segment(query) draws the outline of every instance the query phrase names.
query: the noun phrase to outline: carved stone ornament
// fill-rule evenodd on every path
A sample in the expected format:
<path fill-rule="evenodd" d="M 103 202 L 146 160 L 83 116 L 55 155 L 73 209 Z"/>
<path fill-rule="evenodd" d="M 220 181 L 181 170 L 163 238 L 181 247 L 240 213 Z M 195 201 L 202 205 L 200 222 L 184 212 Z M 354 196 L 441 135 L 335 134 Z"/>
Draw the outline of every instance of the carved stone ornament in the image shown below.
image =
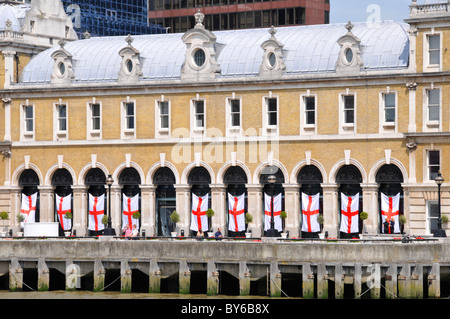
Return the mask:
<path fill-rule="evenodd" d="M 284 61 L 283 51 L 283 44 L 275 38 L 276 31 L 273 26 L 269 30 L 270 38 L 262 43 L 261 47 L 264 51 L 263 56 L 263 60 L 259 70 L 259 75 L 263 77 L 273 78 L 274 77 L 281 77 L 282 73 L 286 68 Z"/>
<path fill-rule="evenodd" d="M 363 62 L 361 56 L 361 48 L 360 46 L 361 40 L 352 33 L 353 25 L 350 21 L 346 24 L 347 33 L 339 38 L 337 42 L 340 46 L 340 50 L 337 62 L 336 63 L 336 72 L 341 73 L 359 73 L 363 66 Z"/>
<path fill-rule="evenodd" d="M 203 22 L 204 14 L 199 11 L 195 15 L 196 25 L 191 29 L 185 32 L 182 39 L 186 46 L 185 62 L 184 63 L 181 70 L 181 80 L 190 80 L 205 81 L 215 79 L 216 75 L 221 73 L 221 69 L 216 59 L 216 48 L 220 47 L 220 45 L 216 43 L 216 36 L 210 31 L 204 28 Z"/>
<path fill-rule="evenodd" d="M 51 83 L 54 84 L 66 85 L 70 85 L 72 80 L 75 78 L 73 69 L 72 56 L 64 47 L 66 43 L 64 40 L 59 41 L 60 48 L 53 52 L 51 56 L 54 61 L 53 73 L 51 75 Z"/>
<path fill-rule="evenodd" d="M 118 54 L 122 57 L 121 64 L 118 76 L 118 81 L 122 83 L 136 83 L 139 81 L 139 77 L 142 76 L 142 70 L 140 60 L 140 53 L 137 49 L 132 46 L 133 39 L 129 34 L 125 40 L 129 44 L 120 50 Z"/>

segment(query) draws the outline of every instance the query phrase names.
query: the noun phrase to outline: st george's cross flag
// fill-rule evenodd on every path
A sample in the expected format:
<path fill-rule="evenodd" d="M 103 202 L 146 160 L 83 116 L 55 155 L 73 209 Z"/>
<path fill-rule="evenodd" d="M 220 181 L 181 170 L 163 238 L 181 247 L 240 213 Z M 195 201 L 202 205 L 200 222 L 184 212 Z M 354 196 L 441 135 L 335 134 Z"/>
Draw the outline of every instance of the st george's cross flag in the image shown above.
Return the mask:
<path fill-rule="evenodd" d="M 95 197 L 90 194 L 89 195 L 89 220 L 88 229 L 94 231 L 100 231 L 104 229 L 104 226 L 101 221 L 103 217 L 105 212 L 104 209 L 105 195 L 104 194 L 98 197 Z"/>
<path fill-rule="evenodd" d="M 139 219 L 137 219 L 133 218 L 133 214 L 137 212 L 139 212 L 139 194 L 136 195 L 132 197 L 127 197 L 124 193 L 123 196 L 123 202 L 122 209 L 123 207 L 122 221 L 122 225 L 124 228 L 127 224 L 131 230 L 132 229 L 134 224 L 138 230 L 139 228 Z"/>
<path fill-rule="evenodd" d="M 37 198 L 37 192 L 33 194 L 28 196 L 22 193 L 21 209 L 20 213 L 22 214 L 24 218 L 24 222 L 21 222 L 21 226 L 22 228 L 24 223 L 34 223 L 35 221 L 36 206 Z"/>
<path fill-rule="evenodd" d="M 353 196 L 347 196 L 341 193 L 341 218 L 340 231 L 344 233 L 355 233 L 359 232 L 359 193 Z"/>
<path fill-rule="evenodd" d="M 382 193 L 381 194 L 381 207 L 382 225 L 386 220 L 390 221 L 393 217 L 395 222 L 394 225 L 394 233 L 400 233 L 399 220 L 399 211 L 400 193 L 392 197 L 389 197 Z M 384 234 L 384 227 L 382 227 L 383 232 Z M 390 228 L 389 226 L 389 230 L 390 232 Z"/>
<path fill-rule="evenodd" d="M 192 193 L 192 209 L 191 224 L 190 229 L 197 232 L 200 228 L 203 232 L 208 230 L 208 219 L 206 213 L 208 206 L 209 193 L 202 197 L 199 197 Z"/>
<path fill-rule="evenodd" d="M 235 232 L 245 231 L 245 193 L 239 196 L 233 196 L 230 194 L 228 194 L 229 218 L 229 230 Z"/>
<path fill-rule="evenodd" d="M 311 233 L 312 232 L 320 232 L 320 225 L 318 221 L 319 211 L 319 203 L 320 193 L 310 196 L 306 194 L 302 193 L 302 231 Z"/>
<path fill-rule="evenodd" d="M 66 196 L 62 197 L 61 197 L 56 194 L 55 193 L 56 209 L 59 223 L 64 231 L 69 230 L 71 229 L 72 225 L 72 219 L 69 219 L 65 217 L 66 212 L 71 212 L 71 199 L 72 195 L 70 194 Z"/>
<path fill-rule="evenodd" d="M 271 229 L 271 206 L 273 206 L 274 226 L 275 229 L 280 232 L 282 231 L 282 221 L 280 216 L 281 210 L 282 194 L 281 196 L 281 193 L 273 197 L 273 202 L 271 201 L 272 197 L 264 193 L 265 205 L 265 216 L 264 231 Z"/>

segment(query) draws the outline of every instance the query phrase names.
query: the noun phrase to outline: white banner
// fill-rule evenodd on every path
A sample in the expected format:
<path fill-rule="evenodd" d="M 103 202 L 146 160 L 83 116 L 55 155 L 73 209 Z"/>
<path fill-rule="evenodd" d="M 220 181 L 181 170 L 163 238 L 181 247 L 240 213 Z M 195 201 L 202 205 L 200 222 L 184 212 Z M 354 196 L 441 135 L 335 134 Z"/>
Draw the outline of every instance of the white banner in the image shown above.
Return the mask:
<path fill-rule="evenodd" d="M 245 229 L 245 193 L 235 197 L 228 193 L 229 213 L 229 230 L 235 232 L 244 231 Z"/>
<path fill-rule="evenodd" d="M 192 194 L 192 211 L 191 224 L 190 229 L 197 232 L 200 228 L 203 232 L 208 230 L 208 219 L 206 213 L 208 206 L 209 193 L 202 197 L 198 197 L 194 194 Z"/>
<path fill-rule="evenodd" d="M 282 221 L 280 216 L 282 205 L 282 197 L 281 193 L 276 196 L 273 197 L 273 208 L 274 224 L 274 228 L 280 232 L 282 232 Z M 265 218 L 264 231 L 266 231 L 271 228 L 271 196 L 264 194 L 265 204 Z"/>
<path fill-rule="evenodd" d="M 56 194 L 55 193 L 56 208 L 58 216 L 58 221 L 60 222 L 61 226 L 64 231 L 69 230 L 71 229 L 72 221 L 72 219 L 69 219 L 65 217 L 66 212 L 71 212 L 71 197 L 72 195 L 70 194 L 64 197 L 61 197 Z"/>
<path fill-rule="evenodd" d="M 346 233 L 359 233 L 359 193 L 353 196 L 348 197 L 341 192 L 341 220 L 340 231 Z"/>
<path fill-rule="evenodd" d="M 320 225 L 318 221 L 319 211 L 319 205 L 320 193 L 310 196 L 302 193 L 302 232 L 320 232 Z"/>

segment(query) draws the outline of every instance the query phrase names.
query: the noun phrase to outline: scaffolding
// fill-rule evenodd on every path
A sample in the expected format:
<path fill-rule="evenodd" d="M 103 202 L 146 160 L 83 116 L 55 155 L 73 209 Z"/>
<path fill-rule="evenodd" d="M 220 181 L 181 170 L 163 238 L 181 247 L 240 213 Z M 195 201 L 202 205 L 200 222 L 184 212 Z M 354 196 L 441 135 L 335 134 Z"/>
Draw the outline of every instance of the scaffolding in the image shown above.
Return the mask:
<path fill-rule="evenodd" d="M 84 37 L 83 34 L 87 31 L 92 36 L 110 36 L 150 34 L 162 33 L 166 33 L 165 28 L 148 22 L 148 13 L 147 0 L 62 0 L 65 10 L 72 20 L 74 25 L 74 28 L 80 39 Z"/>

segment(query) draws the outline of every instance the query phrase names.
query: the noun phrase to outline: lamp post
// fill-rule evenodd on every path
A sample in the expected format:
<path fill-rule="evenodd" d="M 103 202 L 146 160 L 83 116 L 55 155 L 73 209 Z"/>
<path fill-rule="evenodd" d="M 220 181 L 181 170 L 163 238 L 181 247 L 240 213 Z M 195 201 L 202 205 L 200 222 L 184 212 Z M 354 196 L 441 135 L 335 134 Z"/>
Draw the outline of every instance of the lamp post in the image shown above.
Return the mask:
<path fill-rule="evenodd" d="M 446 237 L 446 231 L 442 229 L 441 216 L 441 185 L 443 184 L 444 180 L 444 179 L 441 174 L 441 171 L 439 170 L 437 175 L 435 179 L 435 181 L 438 187 L 438 218 L 437 229 L 434 233 L 433 237 Z"/>
<path fill-rule="evenodd" d="M 111 175 L 109 174 L 106 179 L 106 184 L 107 184 L 109 188 L 108 199 L 108 221 L 107 226 L 104 230 L 104 235 L 109 235 L 114 236 L 115 234 L 116 236 L 115 231 L 111 226 L 111 187 L 114 181 Z"/>
<path fill-rule="evenodd" d="M 270 185 L 271 191 L 271 204 L 270 202 L 271 212 L 270 229 L 268 229 L 266 233 L 266 237 L 275 237 L 277 236 L 275 228 L 274 216 L 273 207 L 273 198 L 274 188 L 276 180 L 276 176 L 272 174 L 268 176 L 268 181 Z"/>

